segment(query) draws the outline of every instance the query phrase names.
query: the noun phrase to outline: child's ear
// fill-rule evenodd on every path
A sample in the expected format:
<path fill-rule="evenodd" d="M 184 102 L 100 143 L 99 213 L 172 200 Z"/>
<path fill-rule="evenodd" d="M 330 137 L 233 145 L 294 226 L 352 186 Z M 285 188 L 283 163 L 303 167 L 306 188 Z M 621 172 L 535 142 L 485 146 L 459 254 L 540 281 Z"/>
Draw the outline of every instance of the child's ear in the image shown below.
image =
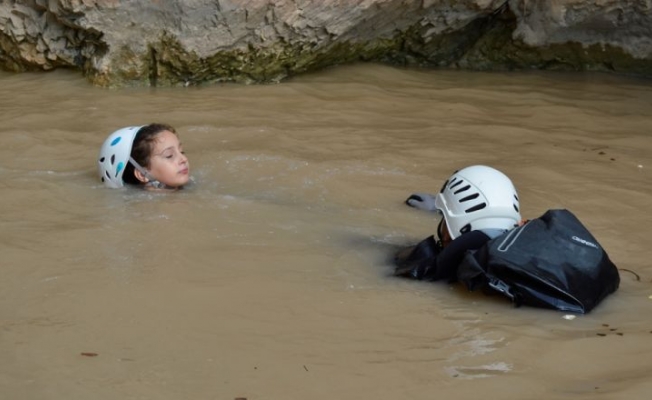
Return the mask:
<path fill-rule="evenodd" d="M 134 169 L 134 174 L 135 176 L 140 182 L 145 183 L 149 182 L 149 180 L 140 170 L 136 169 Z"/>

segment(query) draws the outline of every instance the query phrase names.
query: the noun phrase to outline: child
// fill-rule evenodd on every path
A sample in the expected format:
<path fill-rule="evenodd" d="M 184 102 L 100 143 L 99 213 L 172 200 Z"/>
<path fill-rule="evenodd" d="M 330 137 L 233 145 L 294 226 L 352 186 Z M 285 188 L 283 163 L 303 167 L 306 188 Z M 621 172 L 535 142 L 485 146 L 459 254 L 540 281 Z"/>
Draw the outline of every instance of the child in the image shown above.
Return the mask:
<path fill-rule="evenodd" d="M 120 129 L 111 134 L 102 145 L 98 161 L 98 166 L 100 178 L 104 185 L 111 188 L 121 188 L 125 183 L 142 186 L 148 189 L 181 189 L 190 179 L 189 163 L 174 128 L 166 124 L 154 123 L 146 126 L 133 126 Z"/>
<path fill-rule="evenodd" d="M 420 194 L 414 194 L 405 201 L 409 205 L 421 209 L 436 210 L 443 215 L 437 229 L 437 241 L 432 235 L 416 245 L 398 253 L 395 259 L 397 265 L 395 275 L 430 281 L 444 279 L 455 282 L 457 269 L 467 250 L 478 249 L 489 240 L 518 225 L 521 221 L 518 196 L 510 179 L 501 172 L 491 167 L 478 165 L 465 168 L 454 173 L 444 184 L 440 192 L 435 196 Z"/>

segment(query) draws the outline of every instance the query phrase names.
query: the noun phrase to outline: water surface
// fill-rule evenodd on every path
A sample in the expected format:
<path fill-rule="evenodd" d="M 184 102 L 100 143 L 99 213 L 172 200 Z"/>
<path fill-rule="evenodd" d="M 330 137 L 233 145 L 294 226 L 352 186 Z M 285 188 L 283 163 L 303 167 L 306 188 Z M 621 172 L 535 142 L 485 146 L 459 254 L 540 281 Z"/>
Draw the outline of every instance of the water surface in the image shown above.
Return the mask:
<path fill-rule="evenodd" d="M 373 65 L 358 65 L 331 69 L 274 85 L 105 90 L 91 87 L 75 73 L 0 74 L 0 269 L 0 399 L 328 399 L 477 399 L 647 399 L 651 390 L 652 348 L 650 238 L 652 191 L 652 82 L 597 74 L 483 73 L 405 70 Z M 535 218 L 550 208 L 569 208 L 587 225 L 621 270 L 621 289 L 588 315 L 567 321 L 560 312 L 512 307 L 507 302 L 441 283 L 423 283 L 391 278 L 388 260 L 396 248 L 419 241 L 435 231 L 436 216 L 404 206 L 403 201 L 412 192 L 436 192 L 452 171 L 471 164 L 489 164 L 509 174 L 519 191 L 524 218 Z M 191 162 L 194 185 L 172 194 L 104 189 L 96 175 L 96 158 L 102 142 L 114 129 L 157 121 L 176 126 Z"/>

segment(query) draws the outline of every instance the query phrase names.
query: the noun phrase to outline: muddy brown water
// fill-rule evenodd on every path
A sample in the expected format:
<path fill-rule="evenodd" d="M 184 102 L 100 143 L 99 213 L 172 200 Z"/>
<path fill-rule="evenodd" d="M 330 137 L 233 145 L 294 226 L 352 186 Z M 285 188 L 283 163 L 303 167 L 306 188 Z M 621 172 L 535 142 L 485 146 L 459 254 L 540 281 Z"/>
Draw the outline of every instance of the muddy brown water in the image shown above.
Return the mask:
<path fill-rule="evenodd" d="M 647 399 L 651 391 L 652 351 L 650 236 L 652 223 L 652 82 L 597 74 L 449 72 L 359 65 L 335 68 L 268 86 L 217 85 L 197 88 L 105 90 L 91 87 L 75 73 L 0 74 L 0 399 L 350 399 Z M 512 306 L 506 302 L 442 283 L 423 283 L 391 278 L 388 260 L 398 246 L 414 243 L 435 232 L 436 216 L 404 206 L 403 201 L 412 192 L 435 192 L 454 170 L 470 164 L 489 164 L 509 174 L 519 191 L 524 217 L 535 218 L 550 208 L 569 208 L 586 224 L 621 270 L 621 288 L 587 315 L 568 320 L 560 312 Z M 96 175 L 96 158 L 103 139 L 118 127 L 164 121 L 177 127 L 191 163 L 195 183 L 181 192 L 164 194 L 103 188 Z"/>

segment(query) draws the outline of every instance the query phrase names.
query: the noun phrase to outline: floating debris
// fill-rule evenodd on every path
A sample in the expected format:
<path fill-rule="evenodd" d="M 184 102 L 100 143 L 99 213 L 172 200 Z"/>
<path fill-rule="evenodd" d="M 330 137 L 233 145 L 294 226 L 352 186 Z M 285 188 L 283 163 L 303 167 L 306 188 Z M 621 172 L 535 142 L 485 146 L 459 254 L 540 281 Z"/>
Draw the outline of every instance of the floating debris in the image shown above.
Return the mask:
<path fill-rule="evenodd" d="M 621 271 L 628 272 L 634 275 L 636 279 L 636 281 L 640 281 L 641 279 L 639 275 L 635 272 L 631 270 L 623 268 L 618 269 Z"/>
<path fill-rule="evenodd" d="M 98 353 L 92 352 L 80 352 L 81 356 L 90 357 L 97 357 L 98 355 Z"/>
<path fill-rule="evenodd" d="M 574 320 L 576 317 L 576 315 L 568 314 L 564 315 L 563 314 L 562 318 L 568 320 Z"/>

